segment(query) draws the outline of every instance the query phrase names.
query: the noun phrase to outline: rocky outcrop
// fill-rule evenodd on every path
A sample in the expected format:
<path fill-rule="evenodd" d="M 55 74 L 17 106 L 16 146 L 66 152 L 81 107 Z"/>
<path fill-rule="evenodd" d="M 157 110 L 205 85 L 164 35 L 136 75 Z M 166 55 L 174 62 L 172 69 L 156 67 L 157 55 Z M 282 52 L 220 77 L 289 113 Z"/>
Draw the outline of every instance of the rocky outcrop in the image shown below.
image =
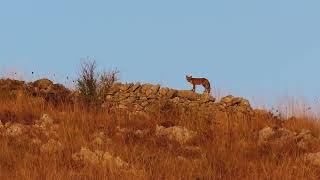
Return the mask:
<path fill-rule="evenodd" d="M 240 97 L 235 97 L 231 95 L 228 96 L 224 97 L 223 97 L 219 103 L 220 107 L 229 108 L 234 108 L 238 111 L 243 112 L 252 111 L 252 109 L 248 100 L 245 99 Z"/>
<path fill-rule="evenodd" d="M 47 143 L 42 145 L 40 149 L 40 150 L 42 153 L 51 154 L 57 153 L 62 151 L 63 150 L 63 146 L 59 141 L 52 139 L 50 139 Z"/>
<path fill-rule="evenodd" d="M 166 128 L 162 126 L 157 126 L 156 129 L 156 136 L 159 137 L 165 137 L 171 140 L 173 140 L 179 142 L 180 144 L 184 144 L 186 143 L 196 136 L 196 132 L 186 129 L 188 128 L 177 126 Z"/>
<path fill-rule="evenodd" d="M 20 124 L 16 123 L 10 124 L 12 123 L 8 123 L 4 126 L 6 129 L 4 133 L 4 136 L 12 137 L 21 136 L 19 135 L 23 134 L 24 128 L 24 126 Z"/>
<path fill-rule="evenodd" d="M 317 167 L 320 167 L 320 152 L 316 152 L 318 153 L 309 153 L 305 155 L 305 158 L 306 162 L 311 164 Z"/>
<path fill-rule="evenodd" d="M 307 151 L 310 150 L 311 146 L 319 143 L 319 139 L 312 135 L 311 131 L 302 129 L 299 133 L 291 131 L 287 129 L 274 127 L 275 128 L 268 127 L 266 127 L 259 131 L 259 142 L 261 143 L 278 142 L 282 143 L 289 142 L 294 142 L 297 147 L 301 150 Z"/>
<path fill-rule="evenodd" d="M 79 152 L 72 155 L 72 159 L 76 162 L 85 163 L 83 164 L 90 165 L 98 165 L 107 166 L 111 168 L 118 169 L 125 169 L 129 167 L 129 164 L 122 160 L 121 158 L 112 156 L 110 152 L 105 152 L 97 150 L 94 152 L 93 152 L 89 149 L 84 147 L 83 146 Z"/>
<path fill-rule="evenodd" d="M 183 111 L 186 111 L 191 108 L 192 109 L 200 110 L 209 112 L 210 110 L 217 109 L 234 109 L 240 112 L 244 113 L 253 111 L 248 100 L 244 100 L 246 99 L 230 96 L 228 96 L 222 99 L 221 102 L 215 103 L 216 99 L 209 94 L 205 93 L 201 94 L 193 92 L 189 90 L 178 90 L 172 89 L 158 85 L 134 83 L 127 84 L 115 83 L 109 90 L 106 97 L 103 107 L 111 107 L 115 110 L 126 110 L 134 112 L 150 112 L 155 111 L 155 107 L 159 109 L 162 112 L 166 112 L 170 111 L 174 107 L 178 108 Z"/>
<path fill-rule="evenodd" d="M 54 84 L 51 80 L 47 79 L 41 79 L 34 82 L 26 83 L 23 81 L 14 80 L 10 79 L 0 79 L 0 92 L 3 92 L 13 97 L 26 96 L 43 98 L 45 101 L 50 102 L 56 104 L 60 102 L 71 102 L 72 98 L 71 95 L 71 91 L 64 87 L 63 85 L 59 84 Z"/>
<path fill-rule="evenodd" d="M 109 108 L 112 110 L 122 110 L 134 112 L 144 112 L 148 113 L 157 112 L 167 112 L 171 111 L 174 107 L 179 109 L 182 111 L 187 111 L 191 109 L 200 110 L 207 112 L 217 109 L 222 110 L 235 110 L 241 113 L 253 112 L 249 102 L 242 98 L 230 96 L 225 97 L 219 102 L 215 103 L 216 99 L 207 93 L 200 94 L 187 90 L 178 90 L 151 84 L 129 83 L 124 84 L 122 83 L 115 83 L 109 88 L 102 101 L 103 102 L 102 107 Z M 61 102 L 76 103 L 78 98 L 79 93 L 75 91 L 73 92 L 62 85 L 53 83 L 50 79 L 40 79 L 36 81 L 28 83 L 22 81 L 7 79 L 0 79 L 0 92 L 5 92 L 11 96 L 19 98 L 25 96 L 41 98 L 46 102 L 50 102 L 54 104 L 58 104 Z"/>

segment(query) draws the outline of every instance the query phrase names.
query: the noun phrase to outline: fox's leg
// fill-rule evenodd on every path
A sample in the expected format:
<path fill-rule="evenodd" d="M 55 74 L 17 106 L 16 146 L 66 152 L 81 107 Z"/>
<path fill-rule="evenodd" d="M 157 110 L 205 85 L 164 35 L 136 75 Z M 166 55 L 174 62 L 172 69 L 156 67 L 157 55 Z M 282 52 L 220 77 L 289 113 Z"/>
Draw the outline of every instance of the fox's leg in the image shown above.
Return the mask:
<path fill-rule="evenodd" d="M 193 88 L 192 91 L 195 92 L 196 88 L 196 86 L 197 85 L 193 84 Z"/>
<path fill-rule="evenodd" d="M 203 85 L 205 89 L 204 93 L 205 92 L 206 93 L 210 93 L 210 86 L 208 85 Z"/>

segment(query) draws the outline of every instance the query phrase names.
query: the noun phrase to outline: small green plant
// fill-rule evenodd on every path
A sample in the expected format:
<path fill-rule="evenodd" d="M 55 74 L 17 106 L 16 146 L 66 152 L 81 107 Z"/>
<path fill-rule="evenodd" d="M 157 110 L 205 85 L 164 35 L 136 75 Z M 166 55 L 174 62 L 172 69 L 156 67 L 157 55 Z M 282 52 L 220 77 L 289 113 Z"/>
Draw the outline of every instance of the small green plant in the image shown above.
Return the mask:
<path fill-rule="evenodd" d="M 82 62 L 79 77 L 76 82 L 76 86 L 79 93 L 80 93 L 80 97 L 83 103 L 90 106 L 90 105 L 99 104 L 103 102 L 106 95 L 106 94 L 112 85 L 117 81 L 118 81 L 118 77 L 119 71 L 117 70 L 113 70 L 109 72 L 105 71 L 101 73 L 97 72 L 97 64 L 95 60 L 86 59 L 88 60 Z"/>

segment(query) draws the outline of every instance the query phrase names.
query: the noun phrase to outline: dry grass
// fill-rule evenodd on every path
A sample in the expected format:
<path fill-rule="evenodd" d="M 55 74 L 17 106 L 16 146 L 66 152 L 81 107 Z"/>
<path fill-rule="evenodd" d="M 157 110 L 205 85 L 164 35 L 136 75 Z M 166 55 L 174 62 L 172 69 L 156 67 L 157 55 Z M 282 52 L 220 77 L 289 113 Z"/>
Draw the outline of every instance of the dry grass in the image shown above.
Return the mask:
<path fill-rule="evenodd" d="M 0 137 L 0 179 L 284 179 L 320 179 L 320 170 L 304 163 L 303 158 L 303 152 L 296 150 L 295 146 L 289 142 L 283 146 L 276 144 L 272 146 L 258 144 L 258 131 L 265 126 L 274 124 L 274 120 L 264 117 L 256 117 L 236 116 L 232 114 L 217 113 L 214 117 L 203 116 L 195 111 L 191 113 L 183 113 L 175 110 L 168 113 L 157 113 L 150 117 L 133 116 L 122 112 L 88 111 L 79 107 L 68 105 L 62 105 L 55 107 L 33 99 L 23 98 L 16 100 L 3 98 L 0 102 L 0 118 L 30 125 L 44 113 L 50 114 L 60 125 L 58 132 L 61 142 L 66 146 L 62 152 L 54 155 L 41 154 L 38 149 L 30 144 L 27 136 L 18 138 Z M 137 176 L 112 169 L 93 166 L 87 166 L 76 164 L 71 159 L 72 154 L 78 151 L 83 145 L 92 149 L 97 148 L 107 149 L 141 171 L 140 176 Z M 186 149 L 176 142 L 156 137 L 153 132 L 156 125 L 161 123 L 179 125 L 186 127 L 197 132 L 199 136 L 193 139 L 188 145 L 200 146 L 202 153 Z M 289 120 L 285 123 L 285 127 L 292 130 L 310 129 L 318 138 L 320 128 L 319 124 L 315 119 L 301 118 Z M 103 130 L 114 143 L 101 147 L 95 147 L 91 141 L 92 133 Z M 152 133 L 142 138 L 137 137 L 129 133 L 123 136 L 117 136 L 117 126 L 129 129 L 150 129 Z"/>

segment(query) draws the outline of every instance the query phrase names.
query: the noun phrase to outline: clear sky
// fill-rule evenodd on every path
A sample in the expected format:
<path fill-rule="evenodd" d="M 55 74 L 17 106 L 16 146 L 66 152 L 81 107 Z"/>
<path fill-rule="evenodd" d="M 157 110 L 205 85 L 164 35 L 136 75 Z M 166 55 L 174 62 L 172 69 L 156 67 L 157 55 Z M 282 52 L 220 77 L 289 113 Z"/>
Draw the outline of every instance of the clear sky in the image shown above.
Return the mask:
<path fill-rule="evenodd" d="M 95 59 L 102 69 L 118 68 L 121 72 L 121 80 L 125 82 L 138 81 L 156 83 L 166 86 L 183 89 L 191 89 L 185 80 L 185 74 L 191 74 L 198 77 L 207 77 L 215 88 L 227 93 L 249 97 L 266 97 L 288 95 L 302 95 L 308 97 L 318 97 L 320 93 L 319 69 L 320 63 L 320 1 L 284 0 L 270 0 L 266 1 L 250 0 L 197 1 L 181 0 L 163 0 L 159 1 L 145 0 L 116 1 L 98 0 L 56 0 L 52 1 L 36 0 L 0 0 L 0 76 L 14 70 L 23 75 L 25 79 L 32 79 L 30 72 L 35 71 L 38 76 L 50 76 L 57 74 L 56 80 L 62 82 L 65 76 L 76 77 L 81 58 L 90 57 Z"/>

